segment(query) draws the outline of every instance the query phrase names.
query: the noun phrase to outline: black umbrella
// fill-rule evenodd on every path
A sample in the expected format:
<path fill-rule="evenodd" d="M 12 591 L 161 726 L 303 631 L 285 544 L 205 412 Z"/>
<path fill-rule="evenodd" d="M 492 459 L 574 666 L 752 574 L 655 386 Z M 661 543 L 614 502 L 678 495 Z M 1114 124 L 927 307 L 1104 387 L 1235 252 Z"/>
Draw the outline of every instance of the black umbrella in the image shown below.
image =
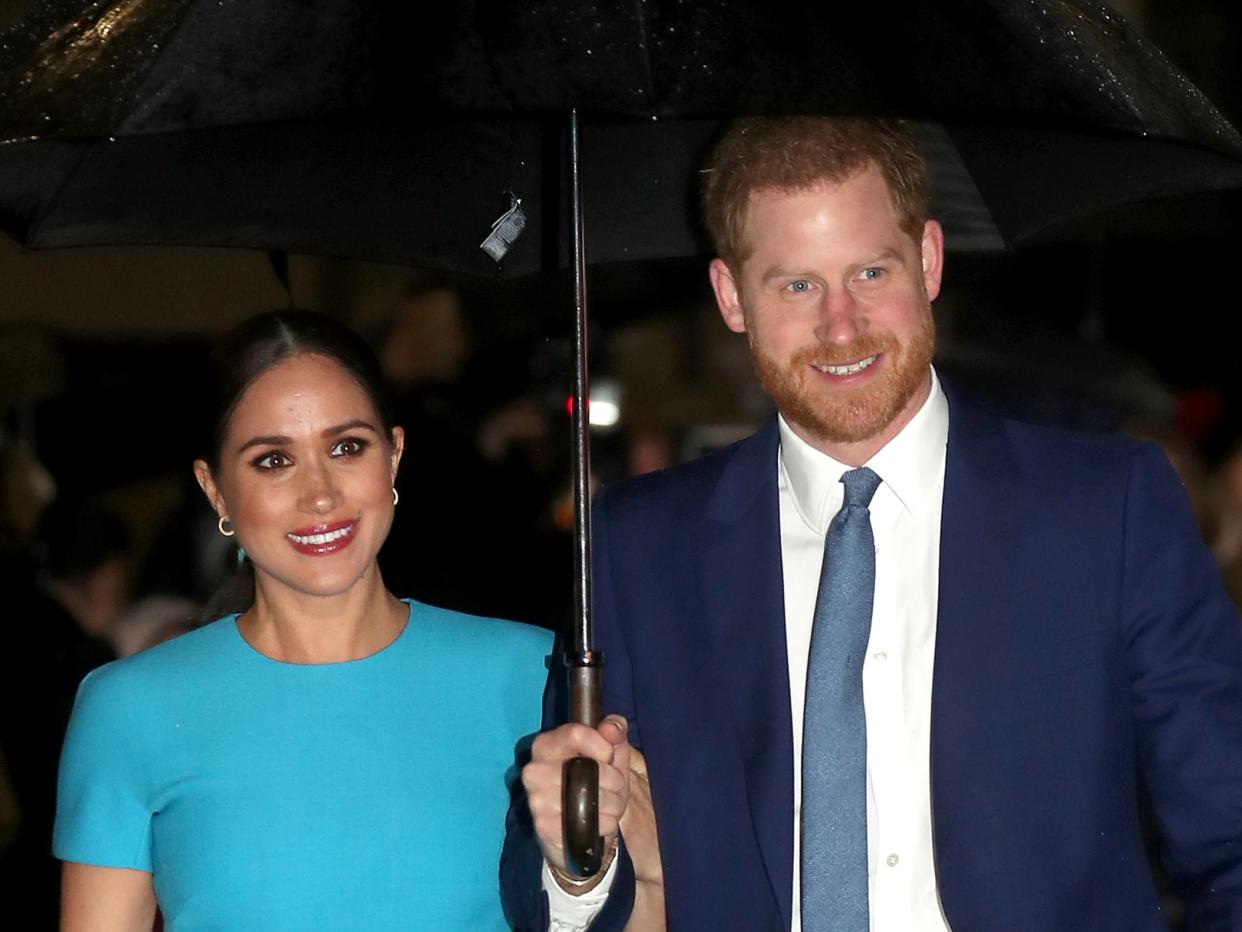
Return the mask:
<path fill-rule="evenodd" d="M 1095 0 L 941 0 L 881 0 L 867 5 L 785 0 L 455 2 L 420 8 L 355 0 L 47 0 L 0 40 L 0 226 L 28 247 L 116 243 L 228 245 L 383 259 L 493 275 L 494 263 L 476 247 L 516 193 L 528 224 L 504 262 L 507 273 L 570 265 L 563 115 L 576 106 L 584 116 L 582 159 L 592 261 L 684 255 L 699 250 L 688 183 L 721 114 L 752 111 L 888 114 L 935 120 L 947 128 L 944 168 L 966 192 L 963 203 L 984 205 L 999 238 L 1012 243 L 1051 223 L 1113 204 L 1238 183 L 1242 139 L 1157 50 Z M 975 210 L 957 244 L 979 242 Z"/>
<path fill-rule="evenodd" d="M 28 247 L 113 243 L 236 245 L 383 259 L 489 274 L 571 266 L 577 282 L 579 361 L 585 363 L 586 239 L 581 222 L 583 200 L 591 209 L 590 254 L 594 261 L 684 255 L 702 248 L 691 219 L 693 169 L 722 114 L 757 111 L 874 114 L 933 120 L 933 158 L 950 194 L 949 243 L 958 247 L 1013 242 L 1051 223 L 1111 204 L 1242 184 L 1242 138 L 1151 45 L 1095 0 L 878 0 L 869 4 L 783 0 L 479 0 L 422 7 L 351 0 L 47 0 L 0 39 L 0 226 Z M 575 719 L 598 719 L 598 668 L 590 640 L 584 366 L 576 375 L 578 608 L 574 632 Z M 586 817 L 572 833 L 582 874 L 599 862 L 594 830 Z M 496 221 L 500 250 L 480 251 Z M 581 143 L 564 114 L 582 112 Z M 573 793 L 580 812 L 589 811 L 589 793 Z"/>

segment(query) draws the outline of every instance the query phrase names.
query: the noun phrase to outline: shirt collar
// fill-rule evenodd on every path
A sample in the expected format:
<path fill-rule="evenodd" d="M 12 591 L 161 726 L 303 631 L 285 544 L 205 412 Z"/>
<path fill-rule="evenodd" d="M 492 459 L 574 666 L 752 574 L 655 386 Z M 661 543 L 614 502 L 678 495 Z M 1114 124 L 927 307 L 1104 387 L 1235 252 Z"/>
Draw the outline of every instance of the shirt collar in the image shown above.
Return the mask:
<path fill-rule="evenodd" d="M 917 519 L 921 519 L 943 488 L 943 467 L 948 434 L 948 405 L 934 369 L 931 369 L 931 392 L 924 403 L 902 430 L 865 464 L 876 472 L 901 505 Z M 814 531 L 825 531 L 842 498 L 840 478 L 850 467 L 815 449 L 796 435 L 783 417 L 779 416 L 781 478 L 791 491 L 799 515 Z"/>

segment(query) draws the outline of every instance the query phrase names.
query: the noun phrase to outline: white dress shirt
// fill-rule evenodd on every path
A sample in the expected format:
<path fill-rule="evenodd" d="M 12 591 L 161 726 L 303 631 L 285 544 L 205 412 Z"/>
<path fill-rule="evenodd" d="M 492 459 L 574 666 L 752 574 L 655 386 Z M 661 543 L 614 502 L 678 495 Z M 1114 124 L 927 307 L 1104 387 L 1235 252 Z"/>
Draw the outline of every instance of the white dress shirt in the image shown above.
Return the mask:
<path fill-rule="evenodd" d="M 867 463 L 882 479 L 870 506 L 876 549 L 876 580 L 868 654 L 862 671 L 867 737 L 867 812 L 871 932 L 949 932 L 936 889 L 930 801 L 930 717 L 938 587 L 939 545 L 948 425 L 947 403 L 933 370 L 930 396 L 905 428 Z M 778 476 L 786 635 L 793 733 L 794 789 L 792 932 L 801 932 L 799 909 L 799 862 L 802 728 L 809 645 L 827 527 L 844 502 L 840 477 L 849 467 L 816 450 L 796 436 L 781 417 Z M 599 886 L 577 899 L 558 888 L 545 865 L 543 886 L 549 895 L 552 932 L 579 932 L 586 929 L 605 901 L 616 871 L 612 866 Z"/>
<path fill-rule="evenodd" d="M 939 544 L 948 422 L 947 403 L 933 372 L 931 394 L 907 426 L 866 464 L 883 479 L 869 505 L 876 548 L 876 574 L 870 640 L 862 674 L 867 737 L 867 812 L 870 916 L 872 932 L 946 932 L 948 927 L 941 910 L 935 880 L 930 797 L 930 714 L 938 587 Z M 780 427 L 779 486 L 782 559 L 794 758 L 794 854 L 792 930 L 799 932 L 799 862 L 802 728 L 810 638 L 827 527 L 842 505 L 844 491 L 839 479 L 850 467 L 820 453 L 796 436 L 782 417 Z"/>

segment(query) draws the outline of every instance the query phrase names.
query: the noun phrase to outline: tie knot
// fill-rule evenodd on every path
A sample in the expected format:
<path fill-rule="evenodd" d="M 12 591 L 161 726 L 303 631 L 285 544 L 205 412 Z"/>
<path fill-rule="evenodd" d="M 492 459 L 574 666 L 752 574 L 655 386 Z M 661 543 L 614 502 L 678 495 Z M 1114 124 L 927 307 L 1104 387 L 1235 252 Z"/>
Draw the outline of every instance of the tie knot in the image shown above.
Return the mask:
<path fill-rule="evenodd" d="M 845 472 L 840 479 L 845 489 L 843 506 L 855 505 L 867 508 L 874 494 L 882 480 L 875 472 L 865 466 Z"/>

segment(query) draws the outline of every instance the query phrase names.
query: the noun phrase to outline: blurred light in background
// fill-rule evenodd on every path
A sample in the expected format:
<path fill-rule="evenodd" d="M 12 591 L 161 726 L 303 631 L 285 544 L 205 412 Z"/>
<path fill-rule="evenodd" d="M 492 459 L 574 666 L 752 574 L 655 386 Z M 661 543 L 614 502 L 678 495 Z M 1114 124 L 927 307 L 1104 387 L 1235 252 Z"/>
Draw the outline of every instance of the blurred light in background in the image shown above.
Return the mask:
<path fill-rule="evenodd" d="M 592 381 L 588 402 L 589 422 L 590 427 L 600 430 L 609 430 L 618 426 L 621 416 L 621 388 L 619 383 L 612 379 L 600 378 Z M 566 400 L 565 406 L 566 412 L 572 416 L 573 410 L 573 399 L 571 395 Z"/>

